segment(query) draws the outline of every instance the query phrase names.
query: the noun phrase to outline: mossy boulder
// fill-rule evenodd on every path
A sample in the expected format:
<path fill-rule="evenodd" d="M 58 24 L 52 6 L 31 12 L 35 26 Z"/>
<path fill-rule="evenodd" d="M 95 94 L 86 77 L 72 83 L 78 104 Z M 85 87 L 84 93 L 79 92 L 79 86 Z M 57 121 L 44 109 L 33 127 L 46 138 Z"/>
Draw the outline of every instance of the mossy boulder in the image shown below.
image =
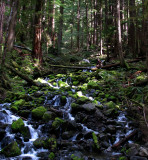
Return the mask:
<path fill-rule="evenodd" d="M 12 103 L 11 108 L 12 111 L 17 112 L 19 108 L 20 107 L 21 107 L 25 104 L 25 100 L 23 99 L 19 99 L 21 100 L 18 100 Z"/>
<path fill-rule="evenodd" d="M 44 141 L 44 147 L 45 149 L 49 149 L 53 151 L 57 148 L 57 142 L 55 138 L 53 137 L 49 138 L 48 140 Z"/>
<path fill-rule="evenodd" d="M 24 140 L 25 141 L 29 141 L 29 140 L 31 137 L 30 131 L 28 127 L 29 126 L 22 126 L 21 129 L 21 131 L 20 131 L 23 136 Z"/>
<path fill-rule="evenodd" d="M 2 149 L 1 153 L 2 153 L 7 157 L 13 157 L 21 155 L 21 150 L 18 145 L 16 141 L 13 142 L 9 144 L 5 147 Z"/>
<path fill-rule="evenodd" d="M 36 139 L 33 143 L 33 144 L 36 148 L 40 148 L 44 147 L 44 144 L 46 140 L 45 137 L 43 137 Z"/>
<path fill-rule="evenodd" d="M 49 156 L 48 156 L 50 160 L 54 160 L 55 156 L 56 155 L 52 152 L 50 152 Z"/>
<path fill-rule="evenodd" d="M 22 127 L 24 127 L 24 123 L 22 119 L 20 117 L 19 119 L 13 122 L 11 126 L 12 130 L 15 132 L 20 132 Z"/>
<path fill-rule="evenodd" d="M 77 100 L 77 104 L 82 104 L 86 103 L 90 101 L 87 97 L 82 97 Z"/>
<path fill-rule="evenodd" d="M 43 107 L 41 106 L 39 107 L 38 107 L 32 110 L 32 114 L 33 118 L 38 119 L 42 119 L 43 116 L 46 111 L 47 110 Z"/>
<path fill-rule="evenodd" d="M 118 106 L 112 101 L 108 101 L 110 102 L 105 103 L 105 107 L 106 106 L 109 108 L 118 108 Z"/>
<path fill-rule="evenodd" d="M 43 116 L 43 120 L 46 122 L 51 121 L 49 120 L 54 120 L 56 116 L 55 113 L 54 113 L 50 111 L 46 111 Z"/>
<path fill-rule="evenodd" d="M 58 129 L 61 125 L 63 122 L 64 124 L 64 120 L 57 117 L 57 119 L 56 117 L 53 123 L 52 122 L 52 126 L 54 129 Z"/>
<path fill-rule="evenodd" d="M 73 85 L 76 86 L 79 84 L 79 81 L 73 81 Z"/>
<path fill-rule="evenodd" d="M 28 117 L 30 113 L 30 110 L 22 110 L 18 112 L 19 115 L 25 118 L 29 118 Z"/>
<path fill-rule="evenodd" d="M 87 84 L 88 89 L 99 89 L 100 88 L 98 83 L 94 81 L 92 81 L 88 82 L 88 86 Z"/>

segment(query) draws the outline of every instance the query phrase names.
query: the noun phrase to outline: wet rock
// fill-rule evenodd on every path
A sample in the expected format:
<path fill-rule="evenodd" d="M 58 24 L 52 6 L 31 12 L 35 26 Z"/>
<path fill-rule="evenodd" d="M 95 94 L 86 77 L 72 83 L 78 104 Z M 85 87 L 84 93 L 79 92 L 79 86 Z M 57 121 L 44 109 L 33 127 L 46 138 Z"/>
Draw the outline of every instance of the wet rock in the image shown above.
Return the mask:
<path fill-rule="evenodd" d="M 32 114 L 33 118 L 38 119 L 42 119 L 43 116 L 46 111 L 47 110 L 43 107 L 41 106 L 39 107 L 38 107 L 32 110 Z"/>
<path fill-rule="evenodd" d="M 75 102 L 80 105 L 81 104 L 82 104 L 86 103 L 90 101 L 87 97 L 82 97 L 80 98 Z"/>
<path fill-rule="evenodd" d="M 75 120 L 72 121 L 70 120 L 67 121 L 62 124 L 63 129 L 69 131 L 74 131 L 79 130 L 78 127 L 78 125 L 75 121 Z"/>
<path fill-rule="evenodd" d="M 88 103 L 84 104 L 81 106 L 82 110 L 86 111 L 90 113 L 94 113 L 96 110 L 95 104 L 93 103 Z M 101 113 L 100 112 L 100 114 L 101 114 Z"/>
<path fill-rule="evenodd" d="M 49 120 L 54 120 L 56 116 L 56 114 L 50 111 L 46 111 L 43 116 L 43 120 L 46 122 L 51 121 Z"/>
<path fill-rule="evenodd" d="M 104 114 L 109 117 L 113 117 L 117 115 L 118 115 L 118 113 L 116 109 L 112 108 L 106 110 L 105 109 Z"/>
<path fill-rule="evenodd" d="M 11 143 L 10 144 L 3 148 L 1 152 L 7 157 L 13 157 L 17 156 L 21 154 L 21 151 L 16 141 L 15 141 Z"/>
<path fill-rule="evenodd" d="M 139 155 L 144 157 L 147 156 L 148 158 L 148 148 L 144 147 L 140 147 L 139 150 Z"/>
<path fill-rule="evenodd" d="M 106 131 L 112 133 L 116 133 L 116 126 L 112 125 L 108 125 L 106 129 Z"/>
<path fill-rule="evenodd" d="M 30 113 L 30 111 L 28 110 L 21 110 L 18 114 L 22 117 L 27 118 L 28 118 L 28 117 Z"/>
<path fill-rule="evenodd" d="M 0 128 L 0 141 L 5 137 L 6 131 L 5 130 Z"/>
<path fill-rule="evenodd" d="M 17 132 L 21 131 L 21 127 L 24 127 L 24 123 L 22 119 L 20 117 L 19 119 L 13 122 L 11 126 L 11 127 L 13 131 L 13 132 Z"/>
<path fill-rule="evenodd" d="M 88 132 L 84 134 L 84 139 L 91 139 L 92 137 L 92 132 Z"/>
<path fill-rule="evenodd" d="M 147 160 L 147 158 L 145 157 L 136 156 L 132 156 L 131 155 L 130 160 Z"/>
<path fill-rule="evenodd" d="M 36 97 L 41 97 L 44 93 L 45 92 L 38 91 L 34 93 L 33 96 Z"/>
<path fill-rule="evenodd" d="M 36 139 L 33 143 L 33 145 L 37 148 L 42 148 L 44 145 L 44 141 L 46 141 L 46 138 L 44 137 L 43 137 Z"/>
<path fill-rule="evenodd" d="M 98 120 L 100 120 L 105 118 L 104 114 L 98 109 L 96 109 L 95 115 Z"/>
<path fill-rule="evenodd" d="M 138 155 L 138 148 L 134 147 L 132 147 L 128 149 L 126 153 L 128 156 L 134 156 Z"/>
<path fill-rule="evenodd" d="M 62 139 L 66 140 L 71 138 L 74 134 L 73 132 L 67 131 L 65 132 L 63 132 L 62 137 Z"/>
<path fill-rule="evenodd" d="M 24 126 L 22 127 L 21 128 L 21 133 L 23 136 L 25 142 L 29 141 L 29 140 L 31 137 L 30 131 L 28 127 L 29 126 Z"/>
<path fill-rule="evenodd" d="M 52 124 L 53 129 L 58 129 L 62 124 L 63 122 L 64 124 L 64 120 L 57 117 L 58 118 L 55 118 L 54 122 Z"/>
<path fill-rule="evenodd" d="M 101 142 L 101 146 L 105 148 L 107 148 L 111 145 L 106 141 L 102 141 L 104 142 Z"/>

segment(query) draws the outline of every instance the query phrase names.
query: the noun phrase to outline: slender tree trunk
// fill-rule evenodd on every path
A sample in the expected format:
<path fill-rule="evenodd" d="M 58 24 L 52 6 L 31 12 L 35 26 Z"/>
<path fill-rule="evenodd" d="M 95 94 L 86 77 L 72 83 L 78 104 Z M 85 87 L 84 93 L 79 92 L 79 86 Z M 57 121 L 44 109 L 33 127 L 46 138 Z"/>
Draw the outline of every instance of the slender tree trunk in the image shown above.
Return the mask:
<path fill-rule="evenodd" d="M 33 46 L 33 50 L 32 55 L 33 59 L 37 59 L 41 65 L 43 57 L 42 50 L 42 46 L 41 42 L 42 36 L 42 12 L 44 0 L 37 0 L 36 2 L 35 15 L 34 30 L 34 37 Z"/>
<path fill-rule="evenodd" d="M 78 0 L 77 13 L 77 49 L 78 53 L 80 49 L 80 2 L 82 1 Z"/>
<path fill-rule="evenodd" d="M 102 32 L 103 27 L 102 20 L 102 9 L 103 11 L 102 4 L 102 0 L 100 0 L 100 55 L 102 55 L 103 45 Z"/>
<path fill-rule="evenodd" d="M 3 27 L 4 19 L 5 7 L 5 3 L 1 1 L 0 2 L 0 60 L 1 62 L 2 55 L 4 45 L 3 42 Z M 0 65 L 1 63 L 0 61 Z"/>
<path fill-rule="evenodd" d="M 14 0 L 16 1 L 13 1 L 11 9 L 10 18 L 10 20 L 8 28 L 8 35 L 6 36 L 6 40 L 5 47 L 2 59 L 2 67 L 5 63 L 6 57 L 6 53 L 11 51 L 11 50 L 13 47 L 14 42 L 15 38 L 15 29 L 17 18 L 17 12 L 19 4 L 19 0 Z"/>
<path fill-rule="evenodd" d="M 64 0 L 61 0 L 60 13 L 59 23 L 58 32 L 58 53 L 61 54 L 62 41 L 63 31 L 63 21 L 64 7 Z"/>
<path fill-rule="evenodd" d="M 136 45 L 135 29 L 135 24 L 134 17 L 136 16 L 135 7 L 135 0 L 130 0 L 129 3 L 130 7 L 129 5 L 130 9 L 129 11 L 130 15 L 130 19 L 129 34 L 129 43 L 130 51 L 135 59 L 136 56 L 136 50 L 135 45 L 136 47 L 135 43 Z"/>
<path fill-rule="evenodd" d="M 85 13 L 86 11 L 86 40 L 87 52 L 89 49 L 89 33 L 90 35 L 89 30 L 88 17 L 88 4 L 87 0 L 85 2 L 86 6 L 85 11 L 86 9 Z"/>
<path fill-rule="evenodd" d="M 118 41 L 117 45 L 118 47 L 118 52 L 121 66 L 124 67 L 125 65 L 125 64 L 122 48 L 122 42 L 121 33 L 121 29 L 120 14 L 120 0 L 117 0 L 117 29 Z"/>

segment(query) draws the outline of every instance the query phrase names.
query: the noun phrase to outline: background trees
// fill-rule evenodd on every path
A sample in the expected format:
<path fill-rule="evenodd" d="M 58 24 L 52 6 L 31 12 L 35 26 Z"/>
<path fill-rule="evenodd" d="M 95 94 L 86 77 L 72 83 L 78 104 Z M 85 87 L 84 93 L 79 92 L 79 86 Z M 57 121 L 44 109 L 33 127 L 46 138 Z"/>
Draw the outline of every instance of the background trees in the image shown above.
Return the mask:
<path fill-rule="evenodd" d="M 113 56 L 119 58 L 122 65 L 124 57 L 130 56 L 134 58 L 140 56 L 146 56 L 147 46 L 143 45 L 146 40 L 145 34 L 146 32 L 146 22 L 147 12 L 145 8 L 148 0 L 117 0 L 118 4 L 111 0 L 83 0 L 85 1 L 77 0 L 54 0 L 50 1 L 44 0 L 39 1 L 35 0 L 27 0 L 25 1 L 9 0 L 10 1 L 0 0 L 0 35 L 1 57 L 3 52 L 3 59 L 5 55 L 2 49 L 5 42 L 7 50 L 11 51 L 14 41 L 15 44 L 32 48 L 32 57 L 39 60 L 41 64 L 43 59 L 49 52 L 63 54 L 75 52 L 80 52 L 84 50 L 95 50 L 101 55 L 106 54 L 108 59 Z M 5 20 L 9 17 L 9 21 Z M 5 6 L 7 7 L 5 12 Z"/>

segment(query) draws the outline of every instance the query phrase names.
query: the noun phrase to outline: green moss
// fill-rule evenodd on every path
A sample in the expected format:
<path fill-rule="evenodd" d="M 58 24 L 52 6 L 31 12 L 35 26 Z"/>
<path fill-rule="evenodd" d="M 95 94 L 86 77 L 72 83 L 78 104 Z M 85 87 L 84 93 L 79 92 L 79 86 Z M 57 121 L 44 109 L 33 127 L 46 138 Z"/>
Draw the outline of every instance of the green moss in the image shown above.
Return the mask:
<path fill-rule="evenodd" d="M 7 157 L 13 157 L 21 155 L 21 151 L 16 141 L 15 141 L 11 143 L 2 149 L 1 153 L 2 153 Z"/>
<path fill-rule="evenodd" d="M 15 101 L 13 104 L 13 105 L 18 106 L 22 106 L 25 102 L 25 100 L 23 99 L 22 99 Z"/>
<path fill-rule="evenodd" d="M 98 86 L 97 82 L 93 81 L 88 82 L 88 86 L 87 84 L 88 89 L 99 89 L 99 84 Z"/>
<path fill-rule="evenodd" d="M 82 158 L 80 158 L 76 156 L 73 154 L 72 153 L 71 158 L 73 160 L 85 160 Z"/>
<path fill-rule="evenodd" d="M 79 84 L 79 81 L 73 81 L 73 85 L 76 86 Z"/>
<path fill-rule="evenodd" d="M 47 110 L 43 107 L 42 106 L 38 107 L 32 110 L 32 114 L 33 118 L 37 119 L 41 119 L 46 111 Z"/>
<path fill-rule="evenodd" d="M 13 122 L 11 126 L 11 127 L 14 132 L 18 132 L 21 131 L 21 127 L 24 126 L 24 123 L 22 119 L 20 117 L 18 120 Z"/>
<path fill-rule="evenodd" d="M 18 111 L 18 107 L 16 106 L 12 106 L 11 109 L 12 111 L 17 112 Z"/>
<path fill-rule="evenodd" d="M 65 82 L 61 81 L 58 82 L 59 87 L 67 87 L 69 85 Z"/>
<path fill-rule="evenodd" d="M 46 138 L 41 138 L 43 137 L 36 139 L 33 143 L 33 145 L 37 148 L 45 147 L 44 146 L 45 141 L 44 143 L 45 139 Z"/>
<path fill-rule="evenodd" d="M 118 158 L 120 159 L 118 160 L 127 160 L 127 157 L 123 156 Z"/>
<path fill-rule="evenodd" d="M 48 111 L 44 113 L 43 118 L 44 121 L 47 122 L 54 119 L 55 118 L 55 114 L 52 112 Z"/>
<path fill-rule="evenodd" d="M 55 129 L 58 129 L 63 122 L 64 124 L 64 120 L 61 119 L 57 117 L 56 119 L 55 117 L 55 121 L 52 123 L 52 127 Z"/>
<path fill-rule="evenodd" d="M 73 103 L 71 105 L 72 108 L 78 108 L 79 106 L 79 104 Z"/>
<path fill-rule="evenodd" d="M 100 149 L 100 144 L 99 146 L 98 138 L 94 132 L 93 131 L 92 135 L 94 143 L 95 150 L 96 149 Z"/>
<path fill-rule="evenodd" d="M 79 104 L 83 104 L 89 101 L 91 101 L 86 97 L 82 97 L 78 99 L 77 102 Z"/>
<path fill-rule="evenodd" d="M 106 106 L 110 108 L 118 108 L 118 106 L 112 101 L 108 101 L 110 102 L 105 103 Z"/>
<path fill-rule="evenodd" d="M 55 156 L 56 155 L 52 152 L 50 152 L 49 156 L 48 156 L 50 160 L 54 160 Z"/>
<path fill-rule="evenodd" d="M 44 141 L 44 148 L 52 150 L 52 151 L 56 149 L 57 147 L 57 143 L 55 138 L 52 137 L 48 139 L 49 140 Z"/>

